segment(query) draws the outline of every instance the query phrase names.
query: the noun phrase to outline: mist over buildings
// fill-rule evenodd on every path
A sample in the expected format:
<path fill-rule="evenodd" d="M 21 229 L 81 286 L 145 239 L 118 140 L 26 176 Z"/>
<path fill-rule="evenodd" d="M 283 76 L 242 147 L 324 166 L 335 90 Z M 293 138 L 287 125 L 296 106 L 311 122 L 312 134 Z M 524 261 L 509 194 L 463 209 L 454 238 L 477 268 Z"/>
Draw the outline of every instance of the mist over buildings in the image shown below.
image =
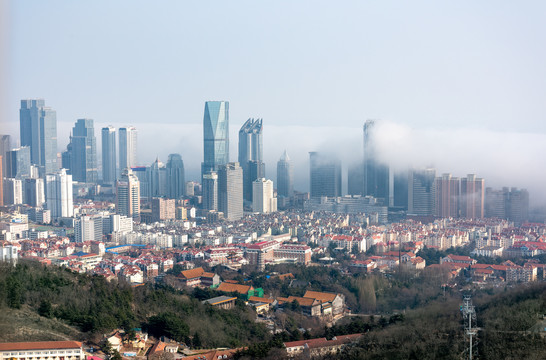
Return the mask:
<path fill-rule="evenodd" d="M 404 124 L 386 120 L 377 120 L 374 134 L 376 141 L 377 156 L 390 165 L 392 172 L 410 168 L 435 167 L 438 175 L 446 172 L 461 178 L 472 172 L 485 180 L 486 187 L 500 188 L 505 186 L 529 189 L 531 206 L 546 206 L 546 169 L 543 158 L 546 153 L 546 134 L 498 131 L 481 128 L 444 128 L 413 128 Z M 362 161 L 363 147 L 363 127 L 325 126 L 306 126 L 302 125 L 282 126 L 270 124 L 264 119 L 263 139 L 264 143 L 264 159 L 266 166 L 266 177 L 276 182 L 276 164 L 285 149 L 293 162 L 295 175 L 295 191 L 309 191 L 309 151 L 332 152 L 338 155 L 342 161 L 343 173 L 343 194 L 347 191 L 347 167 L 353 163 Z M 165 123 L 126 124 L 103 123 L 96 119 L 95 128 L 98 143 L 100 143 L 100 128 L 107 125 L 120 126 L 135 125 L 138 131 L 138 161 L 140 165 L 149 165 L 158 157 L 165 162 L 169 153 L 180 153 L 184 162 L 187 180 L 200 181 L 200 167 L 203 160 L 203 132 L 202 123 L 179 124 Z M 230 161 L 237 161 L 238 132 L 244 120 L 238 121 L 230 120 Z M 58 122 L 59 151 L 65 149 L 74 122 Z"/>

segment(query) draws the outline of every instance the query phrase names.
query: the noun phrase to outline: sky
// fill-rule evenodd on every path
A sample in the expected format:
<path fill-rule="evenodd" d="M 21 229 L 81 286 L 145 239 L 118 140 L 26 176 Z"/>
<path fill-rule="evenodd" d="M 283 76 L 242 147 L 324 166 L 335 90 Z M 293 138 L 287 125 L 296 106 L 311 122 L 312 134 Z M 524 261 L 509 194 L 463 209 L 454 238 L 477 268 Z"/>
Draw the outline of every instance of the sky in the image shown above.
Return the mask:
<path fill-rule="evenodd" d="M 57 111 L 59 152 L 66 147 L 70 130 L 77 118 L 94 118 L 97 140 L 100 145 L 99 128 L 105 125 L 133 125 L 139 129 L 139 163 L 150 164 L 157 156 L 165 162 L 169 153 L 181 153 L 189 179 L 198 179 L 203 154 L 202 127 L 204 104 L 207 100 L 229 100 L 231 160 L 236 161 L 237 131 L 247 118 L 263 118 L 266 175 L 275 181 L 276 163 L 285 148 L 296 166 L 296 189 L 308 190 L 308 151 L 337 150 L 346 165 L 362 154 L 362 126 L 366 119 L 377 119 L 381 156 L 395 167 L 431 166 L 459 177 L 472 172 L 486 179 L 486 186 L 528 187 L 532 204 L 546 203 L 546 73 L 546 1 L 342 1 L 113 1 L 0 0 L 1 45 L 0 133 L 11 133 L 17 140 L 19 99 L 39 97 Z"/>

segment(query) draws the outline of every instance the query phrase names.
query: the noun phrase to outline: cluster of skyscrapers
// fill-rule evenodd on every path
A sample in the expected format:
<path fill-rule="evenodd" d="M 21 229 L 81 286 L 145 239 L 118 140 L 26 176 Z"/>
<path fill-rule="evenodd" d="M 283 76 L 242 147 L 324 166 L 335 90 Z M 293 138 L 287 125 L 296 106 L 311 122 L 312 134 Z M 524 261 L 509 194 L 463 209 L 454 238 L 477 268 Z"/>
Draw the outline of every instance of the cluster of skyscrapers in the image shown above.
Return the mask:
<path fill-rule="evenodd" d="M 158 157 L 150 166 L 138 166 L 137 161 L 137 130 L 133 127 L 120 127 L 116 138 L 116 128 L 108 126 L 101 129 L 102 160 L 100 165 L 97 158 L 97 145 L 93 120 L 84 118 L 77 120 L 70 134 L 70 141 L 65 151 L 58 158 L 56 112 L 46 105 L 43 99 L 21 100 L 20 117 L 20 146 L 12 149 L 10 135 L 0 135 L 0 204 L 24 204 L 49 210 L 53 219 L 73 216 L 73 188 L 94 188 L 95 193 L 116 195 L 116 213 L 138 220 L 140 216 L 140 202 L 159 198 L 179 200 L 200 195 L 198 201 L 207 216 L 236 220 L 242 218 L 245 210 L 266 213 L 278 210 L 273 181 L 266 179 L 263 152 L 263 120 L 251 118 L 244 122 L 238 133 L 238 162 L 230 162 L 229 145 L 229 101 L 209 101 L 205 103 L 203 122 L 203 141 L 204 157 L 201 166 L 201 186 L 185 181 L 184 163 L 180 154 L 170 154 L 165 165 Z M 308 202 L 327 205 L 329 199 L 339 199 L 327 206 L 337 209 L 352 209 L 378 212 L 380 218 L 386 218 L 387 210 L 417 216 L 480 218 L 487 216 L 505 218 L 521 223 L 528 219 L 529 196 L 526 190 L 511 189 L 493 190 L 485 187 L 485 181 L 472 174 L 459 179 L 448 174 L 437 176 L 434 168 L 408 170 L 395 172 L 383 161 L 379 151 L 376 121 L 368 119 L 363 126 L 363 155 L 348 168 L 347 197 L 342 194 L 342 162 L 333 152 L 309 152 L 309 189 Z M 285 150 L 277 164 L 276 193 L 280 206 L 294 205 L 294 166 Z"/>

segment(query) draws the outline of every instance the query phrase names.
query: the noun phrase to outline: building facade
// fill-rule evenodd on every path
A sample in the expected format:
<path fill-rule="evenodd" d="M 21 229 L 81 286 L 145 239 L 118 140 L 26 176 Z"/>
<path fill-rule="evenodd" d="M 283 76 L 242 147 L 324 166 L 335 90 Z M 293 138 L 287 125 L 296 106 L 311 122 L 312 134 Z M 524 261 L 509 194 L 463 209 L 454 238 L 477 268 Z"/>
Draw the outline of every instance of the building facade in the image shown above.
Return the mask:
<path fill-rule="evenodd" d="M 460 187 L 460 182 L 459 178 L 453 177 L 449 174 L 443 174 L 442 176 L 435 179 L 435 195 L 436 193 L 435 202 L 435 215 L 444 218 L 459 217 L 459 211 Z"/>
<path fill-rule="evenodd" d="M 171 199 L 181 199 L 185 194 L 185 177 L 184 164 L 182 158 L 180 154 L 169 154 L 168 159 L 166 166 L 167 178 L 167 187 L 166 196 Z"/>
<path fill-rule="evenodd" d="M 428 169 L 412 170 L 409 172 L 408 185 L 408 214 L 422 216 L 430 216 L 434 215 L 435 209 L 435 186 L 436 170 L 432 168 L 426 168 Z"/>
<path fill-rule="evenodd" d="M 217 171 L 221 165 L 226 165 L 229 161 L 229 102 L 225 101 L 207 101 L 205 104 L 203 124 L 204 138 L 204 160 L 202 164 L 202 175 L 211 171 Z"/>
<path fill-rule="evenodd" d="M 51 210 L 51 215 L 52 219 L 57 219 L 63 217 L 73 217 L 74 213 L 73 199 L 72 176 L 66 173 L 66 169 L 60 169 L 57 173 L 46 175 L 46 201 L 47 209 Z"/>
<path fill-rule="evenodd" d="M 224 213 L 224 217 L 229 220 L 240 220 L 243 216 L 243 173 L 242 169 L 237 162 L 234 162 L 221 166 L 218 172 L 218 210 Z"/>
<path fill-rule="evenodd" d="M 294 190 L 294 168 L 293 164 L 285 150 L 283 154 L 277 163 L 277 195 L 280 197 L 292 197 Z"/>
<path fill-rule="evenodd" d="M 318 197 L 322 196 L 335 197 L 341 196 L 342 185 L 341 162 L 334 154 L 325 154 L 317 152 L 310 152 L 310 197 Z"/>
<path fill-rule="evenodd" d="M 243 170 L 243 190 L 245 200 L 252 201 L 253 185 L 252 186 L 253 181 L 259 178 L 265 177 L 265 166 L 263 162 L 263 128 L 262 119 L 255 119 L 251 118 L 245 122 L 239 131 L 238 161 Z M 252 165 L 253 169 L 250 168 Z"/>
<path fill-rule="evenodd" d="M 96 140 L 94 132 L 94 121 L 91 119 L 78 119 L 73 129 L 71 140 L 71 152 L 70 156 L 71 162 L 71 173 L 74 181 L 89 183 L 96 183 L 98 179 L 98 173 L 96 151 Z"/>
<path fill-rule="evenodd" d="M 127 168 L 131 168 L 137 166 L 137 129 L 134 127 L 123 127 L 119 129 L 119 163 L 120 173 Z"/>
<path fill-rule="evenodd" d="M 117 163 L 116 140 L 116 129 L 112 126 L 107 126 L 102 128 L 101 132 L 102 154 L 102 175 L 103 183 L 110 184 L 114 184 L 117 176 Z"/>
<path fill-rule="evenodd" d="M 376 125 L 374 120 L 367 120 L 363 127 L 364 152 L 363 163 L 363 182 L 364 190 L 363 195 L 368 196 L 372 196 L 378 199 L 382 199 L 386 205 L 389 205 L 389 167 L 380 161 L 377 151 L 377 146 Z"/>
<path fill-rule="evenodd" d="M 133 218 L 134 220 L 139 221 L 140 219 L 140 185 L 138 179 L 131 169 L 125 168 L 116 184 L 116 211 L 118 214 Z"/>
<path fill-rule="evenodd" d="M 470 174 L 465 178 L 461 178 L 461 216 L 465 218 L 479 219 L 484 217 L 485 189 L 484 179 L 478 178 L 474 174 Z"/>
<path fill-rule="evenodd" d="M 274 196 L 273 186 L 273 182 L 264 178 L 257 178 L 253 183 L 253 195 L 252 199 L 253 203 L 253 211 L 261 213 L 269 213 L 277 211 L 277 200 Z"/>

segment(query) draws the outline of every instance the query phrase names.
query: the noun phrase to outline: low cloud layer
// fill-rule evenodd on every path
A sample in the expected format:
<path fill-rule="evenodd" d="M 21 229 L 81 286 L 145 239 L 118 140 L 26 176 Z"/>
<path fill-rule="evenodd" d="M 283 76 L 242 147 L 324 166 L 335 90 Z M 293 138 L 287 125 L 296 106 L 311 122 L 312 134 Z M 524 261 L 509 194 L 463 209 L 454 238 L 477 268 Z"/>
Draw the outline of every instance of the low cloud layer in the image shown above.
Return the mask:
<path fill-rule="evenodd" d="M 543 157 L 546 153 L 546 134 L 505 132 L 483 129 L 459 128 L 418 129 L 392 122 L 380 121 L 376 123 L 377 154 L 394 169 L 404 169 L 412 166 L 417 167 L 434 166 L 439 174 L 447 172 L 460 177 L 473 172 L 486 180 L 486 186 L 497 188 L 504 186 L 526 188 L 530 191 L 531 203 L 535 205 L 546 204 L 546 165 Z M 286 149 L 295 166 L 295 186 L 297 190 L 307 191 L 309 187 L 309 151 L 324 151 L 335 152 L 342 158 L 345 189 L 347 164 L 361 160 L 363 151 L 363 128 L 338 127 L 286 126 L 270 126 L 264 121 L 264 157 L 267 177 L 276 181 L 276 163 Z M 150 123 L 136 125 L 139 132 L 139 164 L 150 165 L 157 156 L 165 162 L 169 153 L 181 153 L 185 164 L 188 180 L 200 178 L 200 167 L 203 157 L 202 124 L 172 124 Z M 243 124 L 230 125 L 230 157 L 233 162 L 237 160 L 238 129 Z M 59 148 L 65 148 L 72 124 L 59 123 Z M 100 155 L 100 128 L 109 124 L 95 123 L 98 151 Z M 110 124 L 116 127 L 130 124 Z"/>

